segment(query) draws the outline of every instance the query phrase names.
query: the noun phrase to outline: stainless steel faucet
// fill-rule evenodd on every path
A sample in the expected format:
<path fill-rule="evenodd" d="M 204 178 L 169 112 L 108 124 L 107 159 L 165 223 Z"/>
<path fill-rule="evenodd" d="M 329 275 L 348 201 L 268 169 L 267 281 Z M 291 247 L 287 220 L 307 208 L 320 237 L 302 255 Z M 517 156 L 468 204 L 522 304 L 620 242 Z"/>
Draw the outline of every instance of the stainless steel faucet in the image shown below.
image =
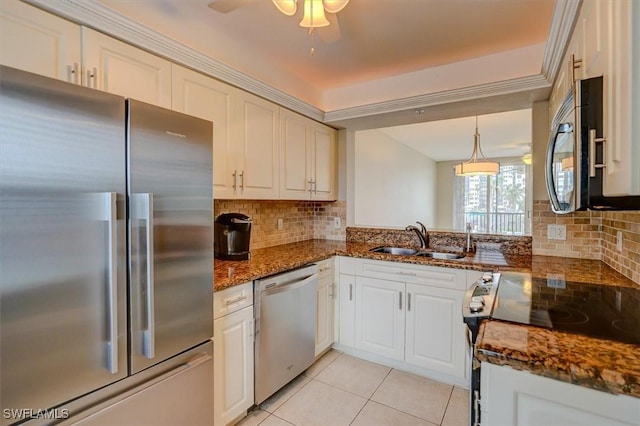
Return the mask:
<path fill-rule="evenodd" d="M 425 249 L 429 247 L 429 235 L 425 226 L 425 225 L 420 222 L 415 222 L 420 225 L 420 229 L 413 225 L 410 225 L 405 228 L 406 231 L 414 231 L 417 235 L 420 241 L 421 248 Z"/>
<path fill-rule="evenodd" d="M 466 226 L 467 235 L 466 238 L 466 246 L 465 250 L 466 252 L 470 252 L 473 251 L 473 247 L 471 241 L 471 236 L 472 226 L 470 222 L 468 222 Z"/>

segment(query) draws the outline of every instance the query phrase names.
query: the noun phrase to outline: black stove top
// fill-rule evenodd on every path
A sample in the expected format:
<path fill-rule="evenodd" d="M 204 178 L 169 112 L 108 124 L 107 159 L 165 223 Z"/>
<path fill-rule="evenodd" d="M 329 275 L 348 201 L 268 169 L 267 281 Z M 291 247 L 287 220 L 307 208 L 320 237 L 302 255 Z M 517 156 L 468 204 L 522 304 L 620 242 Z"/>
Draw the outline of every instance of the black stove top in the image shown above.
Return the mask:
<path fill-rule="evenodd" d="M 634 288 L 571 282 L 566 282 L 560 277 L 552 277 L 547 279 L 531 278 L 530 274 L 518 273 L 502 273 L 491 317 L 495 319 L 544 327 L 557 330 L 628 343 L 640 345 L 640 286 Z"/>

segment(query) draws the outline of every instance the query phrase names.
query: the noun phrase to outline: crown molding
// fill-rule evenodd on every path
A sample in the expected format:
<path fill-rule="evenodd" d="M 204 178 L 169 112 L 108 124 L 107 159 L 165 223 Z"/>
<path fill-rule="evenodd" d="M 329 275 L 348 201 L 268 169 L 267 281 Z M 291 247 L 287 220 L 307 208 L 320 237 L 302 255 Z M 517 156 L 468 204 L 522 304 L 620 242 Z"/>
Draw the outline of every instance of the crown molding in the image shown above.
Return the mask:
<path fill-rule="evenodd" d="M 565 52 L 571 36 L 582 4 L 582 0 L 556 0 L 548 38 L 544 54 L 541 72 L 544 77 L 552 84 L 554 83 L 564 57 Z"/>
<path fill-rule="evenodd" d="M 455 89 L 393 100 L 338 110 L 326 112 L 324 117 L 326 122 L 333 122 L 357 118 L 384 113 L 394 112 L 437 105 L 474 100 L 484 98 L 551 88 L 551 84 L 542 74 L 496 82 Z"/>
<path fill-rule="evenodd" d="M 289 95 L 229 66 L 144 26 L 122 15 L 94 0 L 22 0 L 28 3 L 77 23 L 94 29 L 160 56 L 179 64 L 203 73 L 257 95 L 319 121 L 323 120 L 324 112 L 318 108 Z"/>
<path fill-rule="evenodd" d="M 509 80 L 438 92 L 326 112 L 264 83 L 221 62 L 146 27 L 122 15 L 94 0 L 21 0 L 25 2 L 143 49 L 257 95 L 321 122 L 331 122 L 442 104 L 448 104 L 456 102 L 550 88 L 558 72 L 567 43 L 571 35 L 582 0 L 557 0 L 552 20 L 549 39 L 546 45 L 541 74 Z"/>

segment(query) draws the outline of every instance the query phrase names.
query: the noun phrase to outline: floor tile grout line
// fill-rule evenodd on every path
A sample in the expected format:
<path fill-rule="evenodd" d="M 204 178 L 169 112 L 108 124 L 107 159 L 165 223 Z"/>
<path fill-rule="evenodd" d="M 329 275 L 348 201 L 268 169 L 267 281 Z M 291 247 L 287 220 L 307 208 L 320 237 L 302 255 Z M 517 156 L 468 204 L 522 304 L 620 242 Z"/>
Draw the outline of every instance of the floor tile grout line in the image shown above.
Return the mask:
<path fill-rule="evenodd" d="M 444 411 L 441 419 L 440 420 L 439 425 L 442 425 L 448 409 L 451 403 L 451 398 L 452 398 L 455 387 L 453 385 L 448 399 L 447 404 Z"/>

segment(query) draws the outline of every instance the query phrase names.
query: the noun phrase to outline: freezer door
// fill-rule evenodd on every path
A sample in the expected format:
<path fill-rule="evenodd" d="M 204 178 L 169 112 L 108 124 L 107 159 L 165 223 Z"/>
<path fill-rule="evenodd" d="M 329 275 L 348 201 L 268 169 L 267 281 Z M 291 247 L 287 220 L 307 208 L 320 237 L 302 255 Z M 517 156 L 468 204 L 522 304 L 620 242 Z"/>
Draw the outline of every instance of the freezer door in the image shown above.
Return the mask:
<path fill-rule="evenodd" d="M 212 123 L 196 118 L 133 100 L 128 100 L 128 165 L 130 212 L 129 227 L 130 231 L 131 343 L 132 372 L 135 373 L 209 339 L 213 334 L 213 318 L 212 155 Z"/>
<path fill-rule="evenodd" d="M 27 413 L 21 409 L 46 409 L 125 377 L 127 373 L 126 283 L 125 152 L 124 133 L 125 99 L 6 67 L 0 67 L 0 360 L 2 424 L 15 422 Z"/>

